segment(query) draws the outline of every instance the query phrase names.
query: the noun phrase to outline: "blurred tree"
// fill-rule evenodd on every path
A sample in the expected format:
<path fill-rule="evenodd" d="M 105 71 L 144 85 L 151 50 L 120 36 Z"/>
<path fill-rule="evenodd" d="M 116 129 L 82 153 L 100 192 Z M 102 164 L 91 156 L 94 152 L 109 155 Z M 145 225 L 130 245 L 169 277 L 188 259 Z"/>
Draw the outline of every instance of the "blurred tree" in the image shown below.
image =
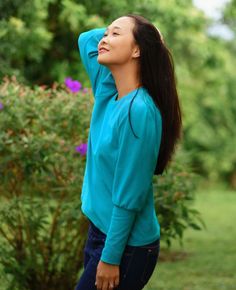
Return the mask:
<path fill-rule="evenodd" d="M 225 8 L 224 11 L 224 15 L 223 19 L 228 26 L 236 33 L 236 0 L 232 0 L 227 3 Z"/>
<path fill-rule="evenodd" d="M 1 43 L 0 50 L 0 77 L 3 77 L 5 74 L 17 76 L 18 79 L 23 80 L 27 79 L 32 80 L 35 72 L 37 73 L 39 67 L 43 66 L 42 61 L 43 55 L 46 49 L 49 48 L 53 37 L 53 34 L 49 32 L 46 26 L 47 8 L 50 0 L 41 1 L 37 0 L 30 1 L 30 0 L 9 0 L 0 2 L 0 39 Z"/>
<path fill-rule="evenodd" d="M 130 13 L 141 14 L 155 24 L 161 31 L 167 44 L 170 48 L 174 58 L 179 91 L 184 117 L 184 132 L 183 147 L 192 153 L 191 161 L 196 171 L 212 179 L 224 178 L 234 183 L 236 173 L 235 138 L 235 118 L 236 114 L 235 93 L 235 60 L 234 56 L 236 48 L 235 38 L 229 41 L 207 35 L 207 28 L 211 23 L 209 19 L 188 0 L 169 0 L 165 1 L 157 0 L 128 0 L 114 1 L 102 0 L 96 1 L 86 0 L 46 0 L 42 2 L 38 0 L 8 0 L 0 2 L 0 39 L 1 43 L 0 52 L 0 79 L 4 74 L 16 75 L 18 79 L 29 83 L 42 84 L 50 84 L 55 81 L 63 83 L 65 76 L 70 76 L 81 81 L 84 86 L 90 86 L 88 78 L 84 72 L 78 51 L 77 40 L 80 33 L 95 27 L 102 27 L 108 24 L 118 17 Z M 236 0 L 232 0 L 226 7 L 223 20 L 235 31 Z"/>
<path fill-rule="evenodd" d="M 172 47 L 176 55 L 185 62 L 190 60 L 193 55 L 195 59 L 199 52 L 194 49 L 199 43 L 202 43 L 201 37 L 203 37 L 202 29 L 205 24 L 203 17 L 189 1 L 182 0 L 182 1 L 171 0 L 166 2 L 153 0 L 140 1 L 129 0 L 117 1 L 112 3 L 107 0 L 98 1 L 52 0 L 45 0 L 42 5 L 41 0 L 35 0 L 17 1 L 9 0 L 0 4 L 0 38 L 2 44 L 0 50 L 1 64 L 2 68 L 0 77 L 6 74 L 14 74 L 30 82 L 42 84 L 43 83 L 49 84 L 56 80 L 61 82 L 67 74 L 76 77 L 80 76 L 80 80 L 84 80 L 84 76 L 80 74 L 81 68 L 79 60 L 77 41 L 78 35 L 83 31 L 96 27 L 100 27 L 108 24 L 117 17 L 130 13 L 138 13 L 146 17 L 155 23 L 163 32 L 170 47 Z"/>

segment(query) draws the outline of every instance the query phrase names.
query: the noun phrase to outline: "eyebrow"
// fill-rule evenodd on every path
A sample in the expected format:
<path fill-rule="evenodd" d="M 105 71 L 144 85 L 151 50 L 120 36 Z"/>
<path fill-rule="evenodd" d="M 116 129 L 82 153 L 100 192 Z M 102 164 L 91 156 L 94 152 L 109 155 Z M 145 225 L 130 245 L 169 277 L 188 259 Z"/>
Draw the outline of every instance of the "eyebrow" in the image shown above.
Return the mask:
<path fill-rule="evenodd" d="M 115 26 L 112 28 L 116 29 L 114 28 L 121 29 L 121 27 L 117 26 Z M 107 30 L 109 30 L 109 27 L 107 27 Z"/>

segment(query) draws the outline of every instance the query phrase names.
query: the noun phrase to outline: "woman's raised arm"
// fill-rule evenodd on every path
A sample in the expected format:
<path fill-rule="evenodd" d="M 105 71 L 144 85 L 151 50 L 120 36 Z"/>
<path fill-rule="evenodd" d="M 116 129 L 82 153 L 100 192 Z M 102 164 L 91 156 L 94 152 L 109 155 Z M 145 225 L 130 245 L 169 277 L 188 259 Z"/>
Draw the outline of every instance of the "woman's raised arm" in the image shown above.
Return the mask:
<path fill-rule="evenodd" d="M 106 29 L 107 28 L 97 28 L 81 33 L 78 38 L 78 45 L 82 62 L 83 63 L 88 74 L 90 79 L 95 99 L 100 91 L 102 91 L 102 86 L 107 86 L 112 89 L 115 89 L 115 84 L 114 80 L 110 71 L 106 66 L 99 64 L 97 60 L 98 52 L 98 44 L 102 38 Z"/>

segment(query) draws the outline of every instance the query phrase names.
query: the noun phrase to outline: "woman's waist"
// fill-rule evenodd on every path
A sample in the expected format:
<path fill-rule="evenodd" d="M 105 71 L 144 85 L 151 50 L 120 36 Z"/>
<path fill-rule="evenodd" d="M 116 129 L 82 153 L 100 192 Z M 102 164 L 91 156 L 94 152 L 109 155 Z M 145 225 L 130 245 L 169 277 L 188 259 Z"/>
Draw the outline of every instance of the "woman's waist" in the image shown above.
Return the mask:
<path fill-rule="evenodd" d="M 153 224 L 150 229 L 150 227 L 149 227 L 145 229 L 137 227 L 136 223 L 135 225 L 131 231 L 127 242 L 127 245 L 135 247 L 144 246 L 150 246 L 159 244 L 160 238 L 160 228 L 158 222 Z M 98 228 L 90 218 L 88 218 L 90 225 L 90 229 L 94 235 L 100 238 L 105 239 L 106 239 L 107 235 Z"/>

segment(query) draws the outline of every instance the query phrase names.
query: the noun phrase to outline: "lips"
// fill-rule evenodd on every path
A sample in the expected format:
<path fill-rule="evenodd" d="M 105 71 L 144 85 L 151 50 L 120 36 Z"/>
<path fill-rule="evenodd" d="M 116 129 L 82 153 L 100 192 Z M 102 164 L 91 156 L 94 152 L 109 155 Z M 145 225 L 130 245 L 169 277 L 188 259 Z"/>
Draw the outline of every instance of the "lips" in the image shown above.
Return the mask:
<path fill-rule="evenodd" d="M 104 53 L 109 51 L 109 50 L 103 47 L 102 47 L 99 49 L 99 53 Z"/>

